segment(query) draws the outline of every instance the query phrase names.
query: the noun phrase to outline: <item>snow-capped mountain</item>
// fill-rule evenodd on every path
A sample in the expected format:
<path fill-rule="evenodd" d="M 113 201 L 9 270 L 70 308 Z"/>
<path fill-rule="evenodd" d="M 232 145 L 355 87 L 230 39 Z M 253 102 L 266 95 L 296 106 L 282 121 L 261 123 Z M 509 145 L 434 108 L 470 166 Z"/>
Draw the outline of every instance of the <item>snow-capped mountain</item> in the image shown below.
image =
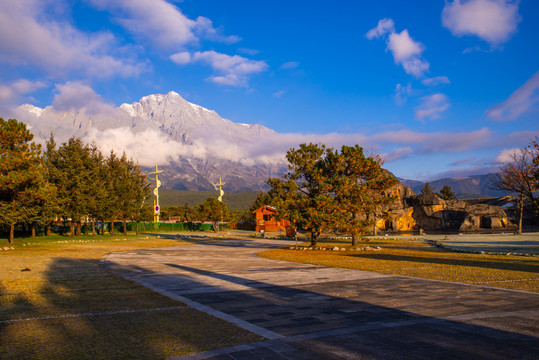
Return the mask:
<path fill-rule="evenodd" d="M 79 137 L 88 143 L 94 142 L 105 152 L 112 150 L 119 152 L 125 151 L 127 155 L 138 160 L 140 164 L 149 168 L 157 162 L 164 171 L 160 176 L 164 187 L 176 189 L 203 190 L 211 189 L 220 176 L 226 184 L 225 189 L 232 191 L 260 189 L 268 177 L 282 175 L 285 163 L 282 150 L 269 146 L 278 136 L 276 132 L 262 125 L 235 123 L 221 117 L 214 111 L 189 102 L 175 92 L 164 94 L 149 95 L 136 102 L 115 107 L 98 101 L 91 101 L 74 109 L 50 106 L 43 109 L 27 104 L 17 107 L 16 118 L 26 123 L 38 141 L 44 142 L 53 133 L 58 144 L 73 136 Z"/>

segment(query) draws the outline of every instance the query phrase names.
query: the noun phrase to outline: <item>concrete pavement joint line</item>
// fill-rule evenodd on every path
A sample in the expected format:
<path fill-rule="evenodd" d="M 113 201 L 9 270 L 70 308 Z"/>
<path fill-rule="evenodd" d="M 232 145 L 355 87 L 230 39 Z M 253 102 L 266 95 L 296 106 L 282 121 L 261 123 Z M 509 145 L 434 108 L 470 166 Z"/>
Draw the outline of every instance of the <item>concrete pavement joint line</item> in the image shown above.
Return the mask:
<path fill-rule="evenodd" d="M 253 350 L 259 348 L 270 348 L 275 345 L 308 340 L 332 336 L 336 336 L 348 334 L 354 332 L 371 331 L 386 328 L 392 328 L 410 326 L 415 325 L 439 323 L 452 320 L 448 318 L 426 318 L 422 319 L 417 319 L 393 322 L 374 323 L 330 330 L 326 330 L 304 334 L 300 334 L 273 340 L 259 342 L 236 346 L 212 350 L 208 351 L 169 359 L 170 360 L 202 360 L 242 350 Z"/>
<path fill-rule="evenodd" d="M 87 313 L 71 314 L 57 315 L 38 317 L 26 318 L 18 319 L 0 320 L 0 323 L 5 323 L 23 321 L 41 320 L 65 318 L 94 316 L 109 315 L 144 312 L 169 310 L 178 309 L 186 309 L 186 306 L 172 306 L 174 307 L 152 308 L 147 309 L 127 310 L 123 310 L 100 312 Z"/>
<path fill-rule="evenodd" d="M 218 318 L 225 320 L 251 332 L 271 340 L 282 339 L 285 336 L 272 331 L 255 325 L 243 320 L 217 310 L 210 307 L 191 300 L 182 296 L 166 290 L 164 290 L 149 283 L 143 281 L 137 278 L 129 278 L 132 280 L 138 282 L 144 286 L 154 291 L 170 298 L 184 303 L 188 306 L 211 315 Z"/>

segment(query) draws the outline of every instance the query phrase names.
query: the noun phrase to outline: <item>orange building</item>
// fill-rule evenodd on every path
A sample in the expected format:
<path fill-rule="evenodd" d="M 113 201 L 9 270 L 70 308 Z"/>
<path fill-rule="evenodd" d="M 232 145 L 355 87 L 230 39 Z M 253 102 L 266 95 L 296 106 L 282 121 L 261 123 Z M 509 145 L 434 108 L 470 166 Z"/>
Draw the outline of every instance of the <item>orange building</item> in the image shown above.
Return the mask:
<path fill-rule="evenodd" d="M 275 208 L 265 205 L 260 208 L 254 211 L 256 218 L 256 231 L 259 232 L 262 230 L 266 232 L 271 231 L 281 231 L 285 230 L 290 227 L 290 222 L 284 219 L 280 220 L 276 219 L 278 212 Z"/>

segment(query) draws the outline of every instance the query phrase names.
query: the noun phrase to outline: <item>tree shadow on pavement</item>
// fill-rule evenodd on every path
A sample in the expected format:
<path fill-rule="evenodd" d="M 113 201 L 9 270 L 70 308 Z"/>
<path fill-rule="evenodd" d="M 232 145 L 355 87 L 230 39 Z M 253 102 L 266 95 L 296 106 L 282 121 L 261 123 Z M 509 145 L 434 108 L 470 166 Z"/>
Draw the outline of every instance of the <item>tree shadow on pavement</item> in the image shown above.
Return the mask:
<path fill-rule="evenodd" d="M 536 350 L 539 345 L 539 331 L 533 329 L 534 319 L 520 319 L 522 326 L 507 324 L 505 317 L 510 317 L 510 312 L 525 309 L 532 311 L 536 318 L 539 307 L 539 299 L 536 295 L 505 291 L 492 291 L 455 284 L 450 284 L 397 277 L 348 281 L 338 281 L 288 286 L 275 285 L 270 283 L 173 263 L 164 264 L 181 272 L 156 273 L 142 266 L 115 266 L 114 271 L 169 293 L 173 293 L 258 327 L 282 336 L 273 340 L 249 345 L 242 349 L 235 348 L 227 350 L 233 358 L 260 359 L 411 359 L 454 358 L 479 359 L 536 358 Z M 471 320 L 484 313 L 499 313 L 503 315 L 488 315 L 490 326 L 473 324 Z M 418 303 L 431 313 L 447 314 L 443 316 L 423 315 Z M 224 359 L 225 349 L 219 355 L 207 354 L 207 358 Z M 461 315 L 458 321 L 445 318 L 452 315 Z"/>

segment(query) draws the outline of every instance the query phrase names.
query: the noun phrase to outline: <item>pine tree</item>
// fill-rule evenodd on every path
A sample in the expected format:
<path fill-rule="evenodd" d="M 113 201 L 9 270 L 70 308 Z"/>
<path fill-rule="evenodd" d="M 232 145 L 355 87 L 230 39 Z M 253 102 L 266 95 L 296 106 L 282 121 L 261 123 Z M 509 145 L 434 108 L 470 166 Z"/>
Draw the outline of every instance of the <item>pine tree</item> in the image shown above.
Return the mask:
<path fill-rule="evenodd" d="M 60 213 L 64 219 L 70 219 L 71 235 L 80 234 L 81 223 L 89 214 L 90 206 L 94 193 L 95 178 L 93 177 L 91 153 L 90 147 L 83 144 L 81 139 L 72 137 L 67 142 L 61 145 L 55 154 L 51 152 L 51 158 L 50 169 L 53 182 L 57 189 L 59 201 L 61 205 L 61 209 Z"/>
<path fill-rule="evenodd" d="M 225 203 L 221 202 L 213 197 L 210 197 L 202 204 L 198 206 L 199 213 L 203 220 L 212 222 L 212 225 L 215 232 L 219 231 L 219 223 L 225 221 L 229 221 L 230 213 Z"/>
<path fill-rule="evenodd" d="M 295 225 L 311 233 L 311 245 L 315 246 L 322 231 L 328 227 L 332 220 L 331 215 L 328 211 L 331 207 L 333 200 L 327 173 L 324 169 L 324 160 L 326 153 L 326 149 L 324 145 L 311 144 L 301 144 L 299 149 L 290 149 L 287 153 L 286 157 L 289 163 L 289 171 L 285 174 L 283 179 L 275 178 L 270 178 L 267 183 L 271 188 L 272 195 L 279 210 L 280 216 L 284 216 Z"/>
<path fill-rule="evenodd" d="M 35 221 L 41 207 L 45 201 L 46 191 L 42 191 L 46 184 L 45 169 L 40 155 L 41 151 L 39 146 L 32 142 L 33 136 L 27 129 L 25 124 L 14 119 L 5 120 L 0 117 L 0 224 L 9 227 L 9 242 L 13 244 L 15 226 L 24 222 Z"/>
<path fill-rule="evenodd" d="M 435 189 L 431 186 L 429 182 L 426 182 L 422 189 L 421 188 L 420 193 L 424 195 L 429 194 L 433 194 L 435 193 Z"/>
<path fill-rule="evenodd" d="M 332 215 L 335 227 L 344 232 L 352 235 L 352 245 L 356 246 L 359 240 L 359 236 L 365 234 L 375 222 L 375 215 L 381 205 L 393 202 L 393 198 L 385 195 L 386 190 L 396 184 L 397 180 L 381 167 L 379 158 L 375 156 L 365 157 L 362 147 L 355 145 L 354 147 L 342 146 L 341 151 L 329 151 L 326 160 L 326 170 L 331 183 L 334 196 Z"/>
<path fill-rule="evenodd" d="M 449 185 L 444 185 L 440 191 L 440 197 L 445 200 L 452 200 L 456 199 L 456 196 L 452 189 Z"/>

